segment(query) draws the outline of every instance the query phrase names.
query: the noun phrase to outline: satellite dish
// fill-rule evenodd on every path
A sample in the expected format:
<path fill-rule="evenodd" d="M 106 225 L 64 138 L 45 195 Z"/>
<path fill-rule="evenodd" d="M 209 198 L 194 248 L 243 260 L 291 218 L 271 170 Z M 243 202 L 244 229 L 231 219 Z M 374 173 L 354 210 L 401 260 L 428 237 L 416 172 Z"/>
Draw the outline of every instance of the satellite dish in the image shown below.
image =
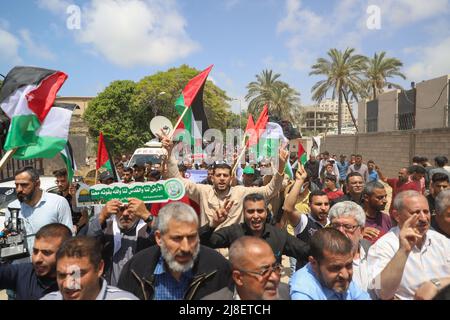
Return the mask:
<path fill-rule="evenodd" d="M 150 129 L 152 133 L 155 137 L 161 133 L 161 130 L 167 135 L 173 131 L 173 126 L 170 120 L 167 118 L 163 116 L 155 116 L 150 122 Z"/>

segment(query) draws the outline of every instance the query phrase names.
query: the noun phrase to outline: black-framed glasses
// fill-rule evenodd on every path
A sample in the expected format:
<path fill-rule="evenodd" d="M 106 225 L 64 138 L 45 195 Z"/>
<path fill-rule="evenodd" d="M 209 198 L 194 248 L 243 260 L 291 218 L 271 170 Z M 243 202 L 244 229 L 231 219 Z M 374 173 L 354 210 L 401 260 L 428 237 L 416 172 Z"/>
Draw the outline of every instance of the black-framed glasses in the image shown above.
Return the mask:
<path fill-rule="evenodd" d="M 238 269 L 240 272 L 257 275 L 262 277 L 263 278 L 267 278 L 272 274 L 270 273 L 274 272 L 278 275 L 282 275 L 283 271 L 283 267 L 280 263 L 276 262 L 274 264 L 266 266 L 261 267 L 260 271 L 255 271 L 242 269 Z"/>
<path fill-rule="evenodd" d="M 358 226 L 359 225 L 344 224 L 336 223 L 332 223 L 331 222 L 330 227 L 337 229 L 340 229 L 338 228 L 343 227 L 345 231 L 352 232 L 354 232 Z"/>

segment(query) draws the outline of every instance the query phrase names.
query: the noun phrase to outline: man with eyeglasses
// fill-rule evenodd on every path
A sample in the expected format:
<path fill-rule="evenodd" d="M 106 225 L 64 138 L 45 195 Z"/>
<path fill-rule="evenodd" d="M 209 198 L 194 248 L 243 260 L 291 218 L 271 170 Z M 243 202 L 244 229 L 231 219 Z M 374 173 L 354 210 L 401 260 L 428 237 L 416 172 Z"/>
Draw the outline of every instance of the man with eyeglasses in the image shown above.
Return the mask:
<path fill-rule="evenodd" d="M 384 185 L 377 181 L 373 181 L 366 184 L 364 188 L 364 193 L 363 197 L 364 201 L 364 211 L 366 215 L 366 221 L 363 236 L 366 239 L 374 243 L 391 229 L 392 223 L 390 216 L 383 212 L 387 203 L 387 194 Z"/>
<path fill-rule="evenodd" d="M 346 201 L 352 201 L 362 206 L 363 200 L 362 196 L 364 188 L 365 183 L 362 175 L 358 172 L 352 172 L 347 175 L 346 182 L 346 189 L 347 193 L 341 197 L 331 201 L 331 208 L 335 204 L 339 202 Z"/>
<path fill-rule="evenodd" d="M 229 259 L 232 266 L 232 273 L 233 285 L 230 287 L 226 287 L 203 298 L 203 300 L 290 300 L 288 285 L 280 282 L 283 268 L 281 264 L 277 261 L 271 248 L 266 241 L 256 237 L 248 236 L 243 236 L 233 242 L 229 250 Z"/>
<path fill-rule="evenodd" d="M 301 240 L 287 233 L 286 229 L 281 229 L 274 226 L 267 222 L 267 209 L 264 197 L 260 194 L 254 193 L 246 196 L 243 201 L 244 223 L 231 225 L 215 231 L 216 227 L 226 219 L 229 211 L 233 204 L 229 201 L 225 202 L 224 208 L 217 210 L 213 219 L 209 224 L 202 226 L 199 230 L 200 241 L 204 245 L 214 248 L 228 248 L 236 240 L 244 236 L 252 236 L 260 238 L 266 241 L 270 246 L 278 262 L 281 262 L 282 254 L 299 259 L 307 259 L 309 252 L 309 246 Z"/>
<path fill-rule="evenodd" d="M 367 254 L 371 243 L 367 240 L 363 239 L 363 232 L 366 221 L 366 216 L 362 208 L 354 202 L 348 201 L 337 203 L 337 204 L 331 208 L 329 214 L 330 224 L 329 226 L 342 232 L 345 236 L 351 240 L 353 247 L 353 280 L 362 290 L 367 291 L 369 283 L 369 278 L 367 260 Z"/>
<path fill-rule="evenodd" d="M 324 228 L 314 233 L 310 241 L 311 250 L 311 254 L 309 258 L 309 263 L 301 269 L 295 272 L 290 281 L 290 294 L 292 300 L 370 300 L 369 294 L 358 287 L 352 279 L 353 275 L 353 245 L 349 238 L 339 231 L 333 228 Z"/>

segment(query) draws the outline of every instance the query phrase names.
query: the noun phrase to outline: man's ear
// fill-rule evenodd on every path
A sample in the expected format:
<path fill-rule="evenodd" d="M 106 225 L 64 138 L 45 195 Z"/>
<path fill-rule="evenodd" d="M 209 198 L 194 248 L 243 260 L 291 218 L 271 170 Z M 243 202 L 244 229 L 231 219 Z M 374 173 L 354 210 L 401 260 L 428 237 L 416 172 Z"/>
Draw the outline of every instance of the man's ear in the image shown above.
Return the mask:
<path fill-rule="evenodd" d="M 99 277 L 101 277 L 103 273 L 104 269 L 104 261 L 103 259 L 101 260 L 100 261 L 98 268 L 98 273 L 97 273 Z"/>
<path fill-rule="evenodd" d="M 161 239 L 162 237 L 161 232 L 158 230 L 156 230 L 155 232 L 155 236 L 156 244 L 157 242 L 158 246 L 161 246 L 162 239 Z"/>
<path fill-rule="evenodd" d="M 317 275 L 319 272 L 319 266 L 318 262 L 314 257 L 310 256 L 308 258 L 309 263 L 310 263 L 313 270 Z"/>
<path fill-rule="evenodd" d="M 232 278 L 236 286 L 242 286 L 245 284 L 243 284 L 241 272 L 238 270 L 233 270 L 232 273 Z"/>

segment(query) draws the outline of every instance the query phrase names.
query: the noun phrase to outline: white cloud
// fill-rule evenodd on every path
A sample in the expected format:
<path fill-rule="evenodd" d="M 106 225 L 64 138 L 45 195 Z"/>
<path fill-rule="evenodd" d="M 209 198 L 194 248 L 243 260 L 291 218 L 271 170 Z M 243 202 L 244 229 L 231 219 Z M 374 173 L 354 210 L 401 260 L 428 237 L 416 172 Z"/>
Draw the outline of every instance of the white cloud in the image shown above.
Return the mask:
<path fill-rule="evenodd" d="M 23 44 L 31 56 L 34 56 L 42 59 L 49 60 L 53 60 L 55 59 L 55 55 L 46 47 L 42 44 L 36 44 L 33 40 L 30 33 L 28 29 L 23 29 L 19 31 L 20 36 L 23 42 Z"/>
<path fill-rule="evenodd" d="M 89 44 L 96 51 L 103 55 L 109 61 L 119 66 L 128 67 L 139 65 L 164 65 L 185 57 L 199 49 L 199 44 L 190 39 L 186 31 L 186 21 L 178 11 L 174 1 L 164 0 L 147 1 L 129 0 L 113 0 L 109 1 L 93 0 L 89 6 L 84 8 L 82 16 L 82 28 L 78 34 L 78 40 L 82 43 Z"/>
<path fill-rule="evenodd" d="M 449 0 L 425 0 L 427 1 L 419 0 L 385 0 L 378 4 L 381 9 L 381 16 L 383 20 L 395 27 L 399 27 L 414 23 L 423 20 L 432 18 L 450 12 Z"/>
<path fill-rule="evenodd" d="M 69 6 L 73 3 L 72 2 L 64 0 L 38 0 L 37 3 L 40 8 L 48 10 L 55 14 L 65 14 L 68 6 Z"/>
<path fill-rule="evenodd" d="M 450 37 L 446 37 L 437 44 L 426 47 L 420 50 L 422 52 L 416 62 L 406 69 L 406 74 L 408 78 L 417 82 L 428 79 L 445 75 L 450 73 L 450 55 L 448 54 L 450 51 Z"/>
<path fill-rule="evenodd" d="M 20 43 L 19 39 L 9 32 L 5 30 L 0 26 L 0 51 L 3 61 L 9 64 L 13 65 L 18 64 L 22 62 L 21 58 L 19 56 L 18 51 Z"/>

